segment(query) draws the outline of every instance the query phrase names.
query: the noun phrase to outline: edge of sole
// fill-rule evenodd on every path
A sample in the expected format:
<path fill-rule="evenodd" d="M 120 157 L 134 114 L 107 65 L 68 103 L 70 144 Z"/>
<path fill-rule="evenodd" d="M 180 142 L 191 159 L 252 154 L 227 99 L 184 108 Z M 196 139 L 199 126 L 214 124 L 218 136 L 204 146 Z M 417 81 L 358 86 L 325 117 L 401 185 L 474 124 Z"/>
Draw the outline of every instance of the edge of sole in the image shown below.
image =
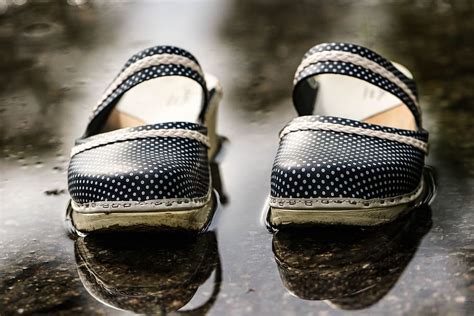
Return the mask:
<path fill-rule="evenodd" d="M 401 204 L 390 206 L 369 208 L 347 209 L 339 209 L 335 210 L 327 209 L 290 209 L 269 207 L 266 217 L 267 227 L 274 229 L 278 229 L 283 226 L 296 225 L 294 226 L 309 225 L 342 225 L 365 226 L 376 226 L 391 222 L 404 215 L 422 204 L 429 204 L 436 194 L 435 181 L 433 170 L 429 167 L 425 167 L 424 174 L 423 188 L 421 193 L 416 200 Z"/>
<path fill-rule="evenodd" d="M 214 193 L 208 203 L 201 207 L 192 209 L 166 210 L 148 211 L 132 210 L 125 212 L 98 212 L 90 213 L 78 212 L 73 209 L 71 211 L 71 223 L 76 230 L 82 233 L 86 233 L 104 231 L 122 231 L 126 230 L 141 231 L 155 230 L 164 231 L 177 231 L 181 230 L 199 232 L 205 230 L 210 223 L 215 212 L 217 205 L 216 196 L 215 198 Z"/>

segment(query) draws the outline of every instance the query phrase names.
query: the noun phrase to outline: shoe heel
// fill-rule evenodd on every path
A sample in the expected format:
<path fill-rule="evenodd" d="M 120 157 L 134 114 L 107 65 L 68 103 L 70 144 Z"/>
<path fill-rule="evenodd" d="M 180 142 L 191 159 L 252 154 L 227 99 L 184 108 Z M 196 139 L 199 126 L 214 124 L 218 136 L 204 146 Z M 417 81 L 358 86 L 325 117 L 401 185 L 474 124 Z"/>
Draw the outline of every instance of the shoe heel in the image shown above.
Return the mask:
<path fill-rule="evenodd" d="M 208 156 L 210 161 L 212 161 L 219 151 L 220 147 L 220 138 L 217 132 L 217 125 L 218 107 L 223 95 L 222 87 L 221 86 L 217 79 L 210 75 L 206 75 L 206 80 L 211 83 L 209 89 L 211 92 L 210 100 L 207 111 L 204 118 L 204 125 L 207 127 L 209 140 L 211 145 L 208 151 Z"/>

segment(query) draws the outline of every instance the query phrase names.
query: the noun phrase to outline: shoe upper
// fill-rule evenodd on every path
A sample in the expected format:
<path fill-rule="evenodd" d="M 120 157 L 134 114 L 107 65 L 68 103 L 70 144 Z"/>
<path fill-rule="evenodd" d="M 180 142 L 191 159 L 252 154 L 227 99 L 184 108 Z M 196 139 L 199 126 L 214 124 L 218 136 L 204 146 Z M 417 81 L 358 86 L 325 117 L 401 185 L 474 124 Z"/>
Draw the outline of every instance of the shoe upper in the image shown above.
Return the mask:
<path fill-rule="evenodd" d="M 289 132 L 282 136 L 280 144 L 272 170 L 271 181 L 271 196 L 279 198 L 343 198 L 368 199 L 393 197 L 416 191 L 419 185 L 424 163 L 424 150 L 408 144 L 372 136 L 368 136 L 339 131 L 338 127 L 352 127 L 370 132 L 375 131 L 397 136 L 408 137 L 427 142 L 428 133 L 395 129 L 336 117 L 318 116 L 303 116 L 293 120 L 282 130 Z M 313 123 L 320 123 L 337 128 L 334 130 L 312 129 Z"/>
<path fill-rule="evenodd" d="M 114 80 L 109 86 L 93 111 L 84 136 L 77 140 L 72 152 L 68 173 L 68 187 L 73 203 L 80 204 L 108 201 L 132 201 L 137 202 L 167 200 L 174 200 L 178 203 L 187 202 L 202 204 L 210 198 L 211 185 L 208 156 L 209 141 L 206 128 L 202 124 L 186 122 L 172 122 L 146 125 L 119 129 L 108 132 L 101 132 L 112 110 L 123 94 L 142 82 L 162 76 L 184 76 L 194 80 L 202 87 L 204 94 L 201 117 L 205 113 L 209 97 L 203 73 L 196 59 L 189 53 L 179 48 L 168 46 L 157 46 L 142 51 L 131 57 Z"/>
<path fill-rule="evenodd" d="M 82 203 L 104 201 L 141 201 L 167 199 L 192 198 L 207 197 L 210 186 L 209 165 L 207 155 L 207 147 L 200 140 L 187 137 L 179 137 L 159 136 L 142 138 L 126 137 L 136 132 L 170 131 L 177 130 L 191 131 L 198 135 L 206 136 L 206 130 L 200 124 L 181 122 L 174 122 L 142 126 L 118 130 L 112 139 L 104 140 L 104 135 L 100 134 L 83 140 L 79 146 L 84 150 L 77 153 L 71 158 L 68 175 L 69 192 L 73 200 L 77 203 Z"/>
<path fill-rule="evenodd" d="M 358 45 L 341 43 L 329 43 L 315 46 L 306 53 L 295 75 L 293 99 L 297 111 L 301 116 L 291 121 L 280 133 L 280 145 L 274 163 L 271 176 L 271 205 L 277 206 L 290 200 L 309 201 L 316 199 L 335 201 L 362 201 L 406 197 L 418 194 L 421 186 L 425 155 L 428 151 L 428 132 L 421 127 L 421 114 L 418 103 L 416 83 L 386 59 L 371 51 Z M 355 120 L 340 117 L 312 115 L 318 91 L 318 87 L 312 79 L 325 74 L 335 74 L 365 81 L 395 96 L 410 109 L 417 124 L 417 130 L 408 130 L 365 123 Z"/>

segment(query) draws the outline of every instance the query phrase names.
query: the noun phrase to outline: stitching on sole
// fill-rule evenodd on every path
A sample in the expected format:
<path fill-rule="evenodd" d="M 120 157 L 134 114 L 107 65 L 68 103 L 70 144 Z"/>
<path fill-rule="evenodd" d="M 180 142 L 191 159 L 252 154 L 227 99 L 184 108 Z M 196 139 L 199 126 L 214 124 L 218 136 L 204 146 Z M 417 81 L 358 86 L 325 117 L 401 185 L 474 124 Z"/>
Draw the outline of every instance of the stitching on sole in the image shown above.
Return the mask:
<path fill-rule="evenodd" d="M 96 202 L 82 203 L 82 204 L 71 201 L 71 205 L 74 211 L 80 213 L 116 212 L 128 212 L 133 211 L 142 212 L 149 211 L 193 209 L 203 207 L 212 199 L 212 191 L 205 196 L 197 198 L 189 198 L 167 199 L 143 201 L 124 201 Z"/>
<path fill-rule="evenodd" d="M 291 209 L 310 209 L 315 207 L 315 206 L 329 209 L 334 208 L 341 208 L 345 207 L 356 208 L 365 208 L 393 206 L 411 202 L 417 199 L 423 191 L 424 187 L 424 181 L 423 179 L 416 190 L 409 194 L 390 198 L 366 200 L 360 199 L 347 199 L 343 198 L 339 199 L 328 198 L 308 199 L 278 198 L 274 197 L 270 197 L 270 201 L 269 205 L 274 208 L 285 208 L 289 207 Z"/>

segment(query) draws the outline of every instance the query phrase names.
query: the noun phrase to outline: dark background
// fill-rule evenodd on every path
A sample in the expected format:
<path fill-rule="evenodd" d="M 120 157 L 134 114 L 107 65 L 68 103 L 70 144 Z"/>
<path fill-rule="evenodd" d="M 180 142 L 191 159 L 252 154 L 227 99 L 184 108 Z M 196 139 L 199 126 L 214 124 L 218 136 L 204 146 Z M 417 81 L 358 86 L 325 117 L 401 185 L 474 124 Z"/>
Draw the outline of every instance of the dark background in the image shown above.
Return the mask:
<path fill-rule="evenodd" d="M 64 228 L 64 214 L 68 200 L 66 177 L 69 152 L 75 138 L 82 133 L 93 105 L 128 57 L 136 51 L 157 44 L 173 44 L 191 51 L 200 61 L 205 71 L 215 74 L 221 81 L 225 94 L 219 118 L 219 132 L 228 138 L 219 166 L 228 202 L 220 208 L 217 235 L 218 247 L 212 239 L 203 245 L 189 242 L 184 254 L 171 247 L 163 253 L 153 248 L 156 244 L 175 245 L 175 237 L 164 237 L 139 247 L 123 253 L 120 238 L 114 245 L 89 243 L 89 269 L 101 271 L 97 277 L 106 290 L 108 305 L 126 298 L 127 302 L 122 308 L 134 312 L 169 311 L 180 307 L 196 292 L 186 309 L 199 306 L 211 295 L 213 300 L 208 309 L 194 312 L 221 315 L 303 314 L 328 315 L 350 312 L 361 314 L 414 314 L 467 315 L 474 311 L 474 6 L 472 1 L 401 0 L 387 1 L 216 0 L 200 1 L 31 1 L 0 1 L 0 298 L 0 314 L 47 313 L 119 314 L 124 313 L 102 304 L 88 293 L 78 275 L 78 266 L 83 265 L 78 245 L 85 240 L 70 240 Z M 430 131 L 430 152 L 428 163 L 436 168 L 439 183 L 437 198 L 431 207 L 417 210 L 401 222 L 376 231 L 327 230 L 315 228 L 311 238 L 296 234 L 271 236 L 260 221 L 263 206 L 269 191 L 270 171 L 278 141 L 278 131 L 296 114 L 290 100 L 294 72 L 304 52 L 315 44 L 328 41 L 349 41 L 367 46 L 411 69 L 418 83 L 425 127 Z M 163 271 L 146 270 L 180 256 L 185 259 L 209 246 L 219 249 L 205 258 L 220 258 L 223 273 L 219 293 L 212 295 L 213 277 L 203 272 L 203 280 L 186 283 L 187 271 L 196 267 L 185 262 Z M 123 287 L 134 283 L 126 278 L 143 275 L 139 292 L 128 293 Z M 95 250 L 107 259 L 94 258 Z M 110 262 L 117 265 L 110 267 L 100 265 Z M 178 286 L 177 294 L 168 285 Z M 204 285 L 194 290 L 194 283 Z M 170 296 L 172 304 L 162 298 Z"/>

